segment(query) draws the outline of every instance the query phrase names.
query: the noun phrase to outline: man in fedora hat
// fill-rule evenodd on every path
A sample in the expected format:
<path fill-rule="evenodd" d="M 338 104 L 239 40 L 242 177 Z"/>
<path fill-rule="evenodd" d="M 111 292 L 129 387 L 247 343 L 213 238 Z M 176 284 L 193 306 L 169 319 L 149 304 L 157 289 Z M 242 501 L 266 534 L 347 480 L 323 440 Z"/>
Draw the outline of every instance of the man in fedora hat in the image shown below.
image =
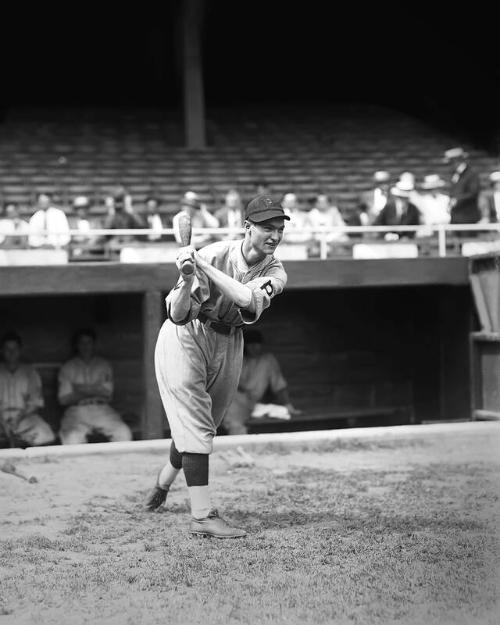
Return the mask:
<path fill-rule="evenodd" d="M 391 188 L 389 200 L 376 219 L 374 225 L 379 226 L 402 225 L 421 225 L 421 217 L 420 212 L 416 206 L 410 201 L 410 196 L 413 186 L 400 181 Z M 405 237 L 414 238 L 415 232 L 399 232 L 399 238 Z"/>
<path fill-rule="evenodd" d="M 470 224 L 479 222 L 481 216 L 478 204 L 478 200 L 480 189 L 480 184 L 479 177 L 475 171 L 473 171 L 468 162 L 468 154 L 461 146 L 447 150 L 444 154 L 444 162 L 450 164 L 452 168 L 452 172 L 450 190 L 450 209 L 451 215 L 450 224 Z"/>
<path fill-rule="evenodd" d="M 493 171 L 489 176 L 490 188 L 480 196 L 480 207 L 482 215 L 481 221 L 484 223 L 500 223 L 500 171 Z"/>
<path fill-rule="evenodd" d="M 193 228 L 218 228 L 219 224 L 218 219 L 210 213 L 206 205 L 202 203 L 198 195 L 192 191 L 187 191 L 180 200 L 181 210 L 173 218 L 173 226 L 177 231 L 176 223 L 179 218 L 180 213 L 184 212 L 189 214 L 191 218 L 191 223 Z M 204 246 L 216 240 L 215 236 L 210 234 L 194 234 L 192 237 L 192 244 L 195 249 L 199 249 Z"/>
<path fill-rule="evenodd" d="M 449 195 L 442 192 L 442 189 L 446 186 L 446 182 L 437 174 L 430 174 L 425 176 L 420 186 L 419 200 L 415 203 L 421 212 L 422 218 L 422 222 L 427 225 L 448 224 L 450 221 L 450 213 L 449 209 L 450 199 Z"/>

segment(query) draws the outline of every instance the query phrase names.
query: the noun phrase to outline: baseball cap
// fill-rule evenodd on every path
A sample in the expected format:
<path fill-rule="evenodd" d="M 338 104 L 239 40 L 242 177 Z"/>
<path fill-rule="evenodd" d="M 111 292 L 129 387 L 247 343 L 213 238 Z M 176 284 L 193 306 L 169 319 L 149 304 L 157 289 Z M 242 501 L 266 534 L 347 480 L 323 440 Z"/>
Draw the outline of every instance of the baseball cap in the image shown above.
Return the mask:
<path fill-rule="evenodd" d="M 246 207 L 245 214 L 245 218 L 252 222 L 259 223 L 275 218 L 282 218 L 288 220 L 291 218 L 285 213 L 281 203 L 271 197 L 270 195 L 262 194 L 250 200 Z"/>

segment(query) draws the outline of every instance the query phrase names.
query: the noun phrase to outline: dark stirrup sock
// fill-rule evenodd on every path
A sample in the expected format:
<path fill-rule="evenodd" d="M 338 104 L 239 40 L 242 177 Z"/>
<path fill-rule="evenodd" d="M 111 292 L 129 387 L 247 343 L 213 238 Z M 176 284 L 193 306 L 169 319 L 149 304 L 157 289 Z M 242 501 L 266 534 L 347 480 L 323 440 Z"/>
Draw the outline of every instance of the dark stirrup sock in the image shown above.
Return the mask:
<path fill-rule="evenodd" d="M 182 467 L 184 471 L 186 482 L 188 487 L 195 486 L 208 486 L 209 470 L 209 458 L 208 454 L 203 454 L 184 452 L 182 455 Z"/>
<path fill-rule="evenodd" d="M 170 464 L 176 469 L 180 470 L 182 467 L 182 454 L 180 454 L 175 445 L 174 441 L 172 439 L 170 450 Z"/>

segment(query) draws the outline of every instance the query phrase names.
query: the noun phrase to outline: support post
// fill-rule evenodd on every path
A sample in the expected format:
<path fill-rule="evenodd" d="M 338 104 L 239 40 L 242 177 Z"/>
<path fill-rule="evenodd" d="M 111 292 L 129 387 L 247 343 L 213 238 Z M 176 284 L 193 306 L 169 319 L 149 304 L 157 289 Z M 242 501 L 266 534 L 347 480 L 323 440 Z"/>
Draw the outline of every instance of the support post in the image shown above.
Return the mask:
<path fill-rule="evenodd" d="M 162 306 L 163 298 L 161 291 L 146 291 L 143 296 L 142 318 L 143 322 L 143 377 L 144 399 L 141 428 L 142 439 L 154 439 L 163 438 L 166 427 L 166 421 L 156 379 L 154 364 L 154 351 L 159 330 L 163 322 Z"/>
<path fill-rule="evenodd" d="M 469 289 L 457 287 L 448 287 L 441 290 L 438 310 L 441 359 L 440 393 L 441 401 L 441 418 L 447 420 L 470 419 L 471 392 L 470 383 L 470 358 L 469 335 L 472 330 L 473 319 L 472 299 Z"/>
<path fill-rule="evenodd" d="M 184 111 L 184 118 L 186 138 L 186 148 L 191 149 L 202 149 L 206 147 L 205 111 L 202 57 L 202 45 L 201 36 L 204 4 L 204 0 L 183 0 L 182 24 L 183 74 Z"/>

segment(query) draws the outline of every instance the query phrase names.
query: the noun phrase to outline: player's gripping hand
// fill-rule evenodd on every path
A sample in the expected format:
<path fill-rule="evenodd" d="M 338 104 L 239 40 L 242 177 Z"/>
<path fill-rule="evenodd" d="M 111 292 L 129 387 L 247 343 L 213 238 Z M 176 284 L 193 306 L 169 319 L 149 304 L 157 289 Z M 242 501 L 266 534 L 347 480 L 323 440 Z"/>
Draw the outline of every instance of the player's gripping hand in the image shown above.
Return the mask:
<path fill-rule="evenodd" d="M 186 246 L 181 248 L 178 255 L 176 260 L 176 264 L 182 277 L 186 281 L 193 280 L 195 273 L 196 266 L 195 255 L 195 251 L 194 247 L 190 246 Z"/>

